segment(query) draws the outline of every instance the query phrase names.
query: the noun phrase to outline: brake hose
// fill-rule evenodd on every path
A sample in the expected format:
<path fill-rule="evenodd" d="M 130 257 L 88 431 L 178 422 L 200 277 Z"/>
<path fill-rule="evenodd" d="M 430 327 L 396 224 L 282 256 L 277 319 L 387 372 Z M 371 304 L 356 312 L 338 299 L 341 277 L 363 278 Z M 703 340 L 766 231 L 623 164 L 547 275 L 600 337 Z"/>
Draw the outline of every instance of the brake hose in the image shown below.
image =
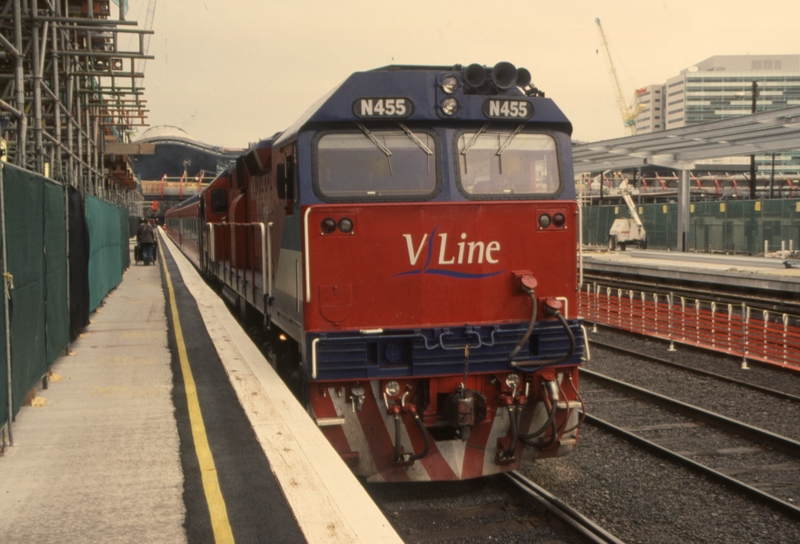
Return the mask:
<path fill-rule="evenodd" d="M 555 415 L 558 409 L 557 404 L 559 400 L 559 396 L 560 386 L 552 382 L 545 382 L 549 387 L 548 395 L 545 395 L 544 402 L 547 410 L 549 404 L 548 418 L 542 427 L 536 431 L 520 437 L 520 439 L 527 445 L 541 449 L 548 447 L 553 444 L 558 434 L 558 429 L 555 420 Z M 551 436 L 546 442 L 542 443 L 533 442 L 531 439 L 546 431 L 550 426 L 552 429 Z"/>
<path fill-rule="evenodd" d="M 523 435 L 518 438 L 524 442 L 524 443 L 531 446 L 540 447 L 540 445 L 530 441 L 533 438 L 546 431 L 554 421 L 555 415 L 557 408 L 554 404 L 551 403 L 549 398 L 545 397 L 545 406 L 550 409 L 547 420 L 542 427 L 535 431 L 526 435 Z"/>
<path fill-rule="evenodd" d="M 528 340 L 535 326 L 538 313 L 538 302 L 536 298 L 534 290 L 527 287 L 523 284 L 522 288 L 528 295 L 531 299 L 532 303 L 532 315 L 527 330 L 507 359 L 514 365 L 513 359 L 519 352 Z"/>
<path fill-rule="evenodd" d="M 532 443 L 526 442 L 526 444 L 530 445 L 539 449 L 543 449 L 549 447 L 554 443 L 557 436 L 558 435 L 557 430 L 557 425 L 554 419 L 551 424 L 551 436 L 546 442 L 542 443 Z"/>
<path fill-rule="evenodd" d="M 518 424 L 517 420 L 515 416 L 515 407 L 513 404 L 506 407 L 509 413 L 511 433 L 512 434 L 510 444 L 508 448 L 502 453 L 509 458 L 513 457 L 516 449 L 516 445 L 518 440 Z"/>
<path fill-rule="evenodd" d="M 395 425 L 395 454 L 392 462 L 398 463 L 413 462 L 421 459 L 428 455 L 430 447 L 430 443 L 428 434 L 420 417 L 418 412 L 414 410 L 413 416 L 422 434 L 424 442 L 424 450 L 419 454 L 405 454 L 401 453 L 401 418 L 399 413 L 394 413 Z"/>
<path fill-rule="evenodd" d="M 422 453 L 413 455 L 408 459 L 412 461 L 421 459 L 428 455 L 430 447 L 429 436 L 427 431 L 418 412 L 414 411 L 414 417 L 415 421 L 422 434 L 424 442 L 424 448 Z"/>
<path fill-rule="evenodd" d="M 509 360 L 511 361 L 511 366 L 516 368 L 522 372 L 528 373 L 537 371 L 543 367 L 562 364 L 571 358 L 575 351 L 576 345 L 574 335 L 568 323 L 558 310 L 554 310 L 553 315 L 557 318 L 567 334 L 569 341 L 569 350 L 565 355 L 555 359 L 541 361 L 543 360 L 525 362 L 519 363 L 511 360 L 517 353 L 527 339 L 528 333 L 523 338 L 520 344 L 512 351 L 512 355 Z M 526 368 L 533 366 L 537 367 L 532 369 Z M 533 320 L 529 330 L 532 330 Z"/>

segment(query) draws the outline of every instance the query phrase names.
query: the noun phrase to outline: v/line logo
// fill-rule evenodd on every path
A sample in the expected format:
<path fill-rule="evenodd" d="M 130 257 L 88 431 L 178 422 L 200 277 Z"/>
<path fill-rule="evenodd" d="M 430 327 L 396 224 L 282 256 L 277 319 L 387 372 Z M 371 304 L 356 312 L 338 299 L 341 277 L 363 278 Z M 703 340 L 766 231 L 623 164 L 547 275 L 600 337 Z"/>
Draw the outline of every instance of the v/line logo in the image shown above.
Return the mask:
<path fill-rule="evenodd" d="M 500 264 L 499 254 L 501 250 L 501 245 L 499 241 L 469 241 L 466 233 L 461 233 L 459 242 L 448 242 L 449 233 L 436 234 L 437 227 L 429 234 L 425 233 L 417 243 L 412 234 L 403 234 L 406 244 L 410 266 L 414 267 L 418 265 L 424 250 L 427 246 L 426 260 L 422 268 L 405 272 L 397 275 L 424 274 L 436 274 L 467 279 L 476 279 L 494 276 L 503 271 L 498 271 L 480 274 L 468 273 L 460 271 L 456 268 L 442 269 L 433 269 L 429 268 L 435 252 L 434 247 L 438 240 L 438 258 L 434 264 L 439 266 L 454 267 L 458 265 L 483 264 Z"/>

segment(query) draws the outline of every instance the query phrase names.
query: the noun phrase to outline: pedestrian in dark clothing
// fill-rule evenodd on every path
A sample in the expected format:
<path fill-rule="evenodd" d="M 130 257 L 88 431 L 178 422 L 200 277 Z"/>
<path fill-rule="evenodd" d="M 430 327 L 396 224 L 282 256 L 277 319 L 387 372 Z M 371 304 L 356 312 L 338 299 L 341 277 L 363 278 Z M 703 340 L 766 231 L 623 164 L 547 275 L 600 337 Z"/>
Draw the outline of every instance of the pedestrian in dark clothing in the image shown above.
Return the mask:
<path fill-rule="evenodd" d="M 156 239 L 156 235 L 152 226 L 148 222 L 148 221 L 143 218 L 137 232 L 137 241 L 140 246 L 143 260 L 145 265 L 150 265 L 153 261 L 153 250 L 155 247 Z"/>

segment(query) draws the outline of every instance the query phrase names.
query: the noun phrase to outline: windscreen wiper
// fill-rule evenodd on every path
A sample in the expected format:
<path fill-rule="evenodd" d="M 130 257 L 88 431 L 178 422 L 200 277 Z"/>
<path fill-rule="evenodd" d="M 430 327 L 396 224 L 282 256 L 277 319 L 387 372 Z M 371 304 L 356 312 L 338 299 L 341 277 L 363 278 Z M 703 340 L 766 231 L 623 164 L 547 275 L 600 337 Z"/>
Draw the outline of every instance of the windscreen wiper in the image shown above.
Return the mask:
<path fill-rule="evenodd" d="M 499 173 L 502 174 L 502 154 L 516 136 L 522 129 L 525 126 L 521 124 L 516 129 L 499 147 L 498 151 L 496 152 L 496 156 L 498 156 L 499 164 Z"/>
<path fill-rule="evenodd" d="M 432 155 L 433 153 L 424 142 L 421 141 L 408 127 L 401 123 L 397 123 L 405 132 L 408 137 L 422 150 L 428 155 Z"/>
<path fill-rule="evenodd" d="M 481 127 L 478 131 L 470 140 L 465 146 L 461 153 L 462 155 L 466 155 L 467 151 L 474 145 L 481 134 L 488 128 L 489 124 L 487 123 Z"/>
<path fill-rule="evenodd" d="M 466 154 L 469 149 L 475 144 L 482 133 L 489 127 L 489 123 L 484 124 L 465 146 L 461 153 L 464 157 L 464 172 L 467 173 L 467 159 Z"/>
<path fill-rule="evenodd" d="M 416 136 L 408 127 L 401 123 L 397 123 L 404 131 L 409 138 L 424 152 L 425 152 L 429 158 L 433 153 L 429 147 Z M 428 173 L 430 173 L 430 161 L 426 159 L 427 165 Z"/>
<path fill-rule="evenodd" d="M 390 158 L 393 153 L 373 135 L 363 124 L 359 123 L 355 123 L 358 127 L 370 141 L 372 141 L 374 145 L 386 155 L 388 163 L 390 175 L 393 175 L 392 167 Z"/>

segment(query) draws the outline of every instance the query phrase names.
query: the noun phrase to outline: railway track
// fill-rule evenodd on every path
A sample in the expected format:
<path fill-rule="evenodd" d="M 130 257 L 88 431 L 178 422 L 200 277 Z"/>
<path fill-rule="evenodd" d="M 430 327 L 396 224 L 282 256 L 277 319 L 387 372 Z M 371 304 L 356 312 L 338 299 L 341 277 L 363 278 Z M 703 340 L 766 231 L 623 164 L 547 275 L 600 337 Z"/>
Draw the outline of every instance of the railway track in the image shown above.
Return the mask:
<path fill-rule="evenodd" d="M 591 410 L 585 421 L 605 430 L 722 483 L 789 516 L 800 518 L 797 502 L 800 498 L 800 443 L 776 434 L 667 397 L 588 370 L 581 370 L 583 396 Z"/>
<path fill-rule="evenodd" d="M 590 520 L 520 474 L 514 472 L 503 475 L 459 482 L 440 482 L 405 484 L 368 484 L 367 489 L 406 543 L 459 542 L 489 542 L 493 541 L 567 543 L 618 543 L 622 542 Z"/>
<path fill-rule="evenodd" d="M 563 502 L 553 495 L 523 476 L 519 472 L 513 471 L 503 475 L 539 504 L 568 525 L 588 542 L 609 543 L 619 544 L 623 542 L 585 516 Z"/>
<path fill-rule="evenodd" d="M 629 349 L 605 342 L 594 340 L 590 340 L 590 344 L 594 347 L 598 347 L 663 365 L 681 370 L 698 375 L 712 378 L 742 387 L 767 394 L 777 398 L 800 402 L 800 396 L 750 382 L 722 374 L 684 364 L 638 351 Z"/>
<path fill-rule="evenodd" d="M 695 405 L 800 442 L 800 374 L 787 369 L 766 364 L 743 368 L 739 359 L 695 348 L 680 347 L 672 351 L 667 350 L 668 342 L 604 328 L 597 333 L 591 334 L 592 360 L 585 366 L 589 369 L 687 403 Z"/>

